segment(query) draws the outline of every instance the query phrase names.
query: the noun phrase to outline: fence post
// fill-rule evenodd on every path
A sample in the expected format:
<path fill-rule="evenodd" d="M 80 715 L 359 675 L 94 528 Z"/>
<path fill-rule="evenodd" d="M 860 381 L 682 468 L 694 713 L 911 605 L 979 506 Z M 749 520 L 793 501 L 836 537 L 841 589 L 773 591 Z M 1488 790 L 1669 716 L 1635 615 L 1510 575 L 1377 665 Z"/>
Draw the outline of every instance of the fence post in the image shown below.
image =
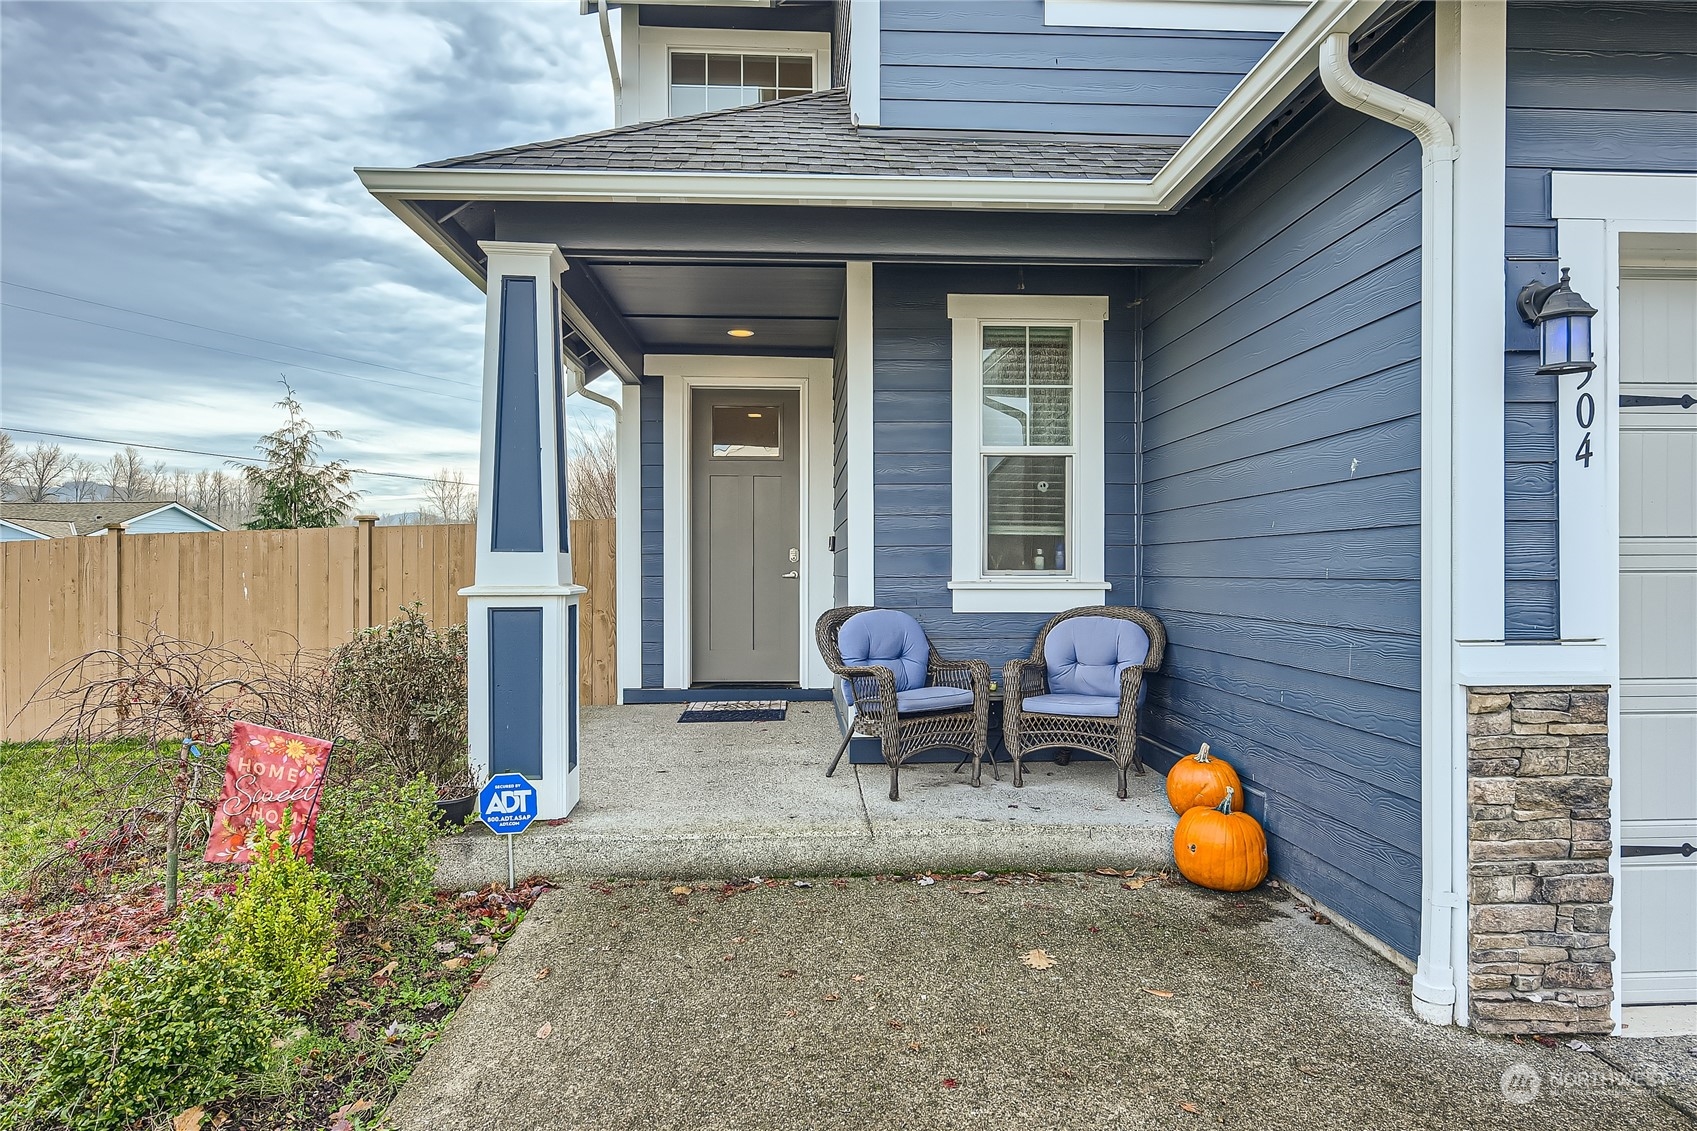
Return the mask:
<path fill-rule="evenodd" d="M 359 533 L 356 543 L 355 560 L 355 573 L 356 629 L 371 628 L 374 624 L 372 604 L 373 599 L 371 577 L 373 529 L 380 516 L 370 514 L 356 515 Z"/>
<path fill-rule="evenodd" d="M 105 524 L 105 541 L 104 550 L 108 581 L 106 589 L 106 617 L 109 630 L 117 648 L 121 651 L 125 636 L 122 619 L 123 611 L 122 590 L 123 586 L 122 571 L 124 526 L 119 521 Z"/>

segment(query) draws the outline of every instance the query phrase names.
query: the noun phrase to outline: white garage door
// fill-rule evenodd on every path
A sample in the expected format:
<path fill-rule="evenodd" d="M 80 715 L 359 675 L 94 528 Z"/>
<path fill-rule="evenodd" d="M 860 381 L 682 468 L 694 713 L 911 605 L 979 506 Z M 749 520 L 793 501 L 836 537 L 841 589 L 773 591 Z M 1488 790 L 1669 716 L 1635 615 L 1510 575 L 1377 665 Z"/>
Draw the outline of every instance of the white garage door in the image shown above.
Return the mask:
<path fill-rule="evenodd" d="M 1662 402 L 1697 393 L 1697 271 L 1664 265 L 1656 269 L 1624 270 L 1621 287 L 1621 666 L 1620 697 L 1621 911 L 1620 961 L 1622 1001 L 1627 1004 L 1697 1002 L 1697 855 L 1678 850 L 1697 843 L 1697 409 Z"/>

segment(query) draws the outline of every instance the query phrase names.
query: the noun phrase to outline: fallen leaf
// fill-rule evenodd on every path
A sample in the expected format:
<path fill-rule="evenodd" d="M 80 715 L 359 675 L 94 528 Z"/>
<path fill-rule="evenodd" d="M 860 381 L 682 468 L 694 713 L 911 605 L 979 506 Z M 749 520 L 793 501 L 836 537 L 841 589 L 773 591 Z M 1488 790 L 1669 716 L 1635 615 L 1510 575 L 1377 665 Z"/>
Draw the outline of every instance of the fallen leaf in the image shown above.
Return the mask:
<path fill-rule="evenodd" d="M 196 1105 L 178 1114 L 172 1121 L 172 1131 L 199 1131 L 205 1114 L 202 1106 Z"/>
<path fill-rule="evenodd" d="M 478 947 L 488 945 L 493 941 L 490 935 L 483 934 L 473 936 L 468 940 L 471 946 Z"/>
<path fill-rule="evenodd" d="M 399 965 L 397 960 L 391 960 L 382 967 L 372 976 L 372 980 L 387 979 L 397 970 Z"/>
<path fill-rule="evenodd" d="M 1313 1066 L 1297 1064 L 1296 1067 L 1299 1071 L 1312 1076 L 1320 1076 L 1320 1070 Z"/>
<path fill-rule="evenodd" d="M 937 882 L 934 877 L 927 875 L 923 875 L 918 878 L 917 883 L 921 886 L 929 886 L 933 885 Z"/>
<path fill-rule="evenodd" d="M 680 885 L 672 888 L 670 894 L 677 896 L 687 896 L 693 893 L 690 887 Z"/>
<path fill-rule="evenodd" d="M 546 1039 L 552 1035 L 553 1028 L 551 1023 L 544 1023 L 537 1031 L 536 1035 L 537 1039 Z"/>
<path fill-rule="evenodd" d="M 1095 870 L 1096 874 L 1104 876 L 1119 876 L 1123 874 L 1120 870 L 1110 867 L 1102 867 Z"/>
<path fill-rule="evenodd" d="M 907 1047 L 910 1051 L 917 1052 L 923 1051 L 923 1045 L 919 1042 L 910 1042 Z"/>
<path fill-rule="evenodd" d="M 482 947 L 478 952 L 479 957 L 487 958 L 497 956 L 499 947 L 492 943 Z"/>
<path fill-rule="evenodd" d="M 551 966 L 543 966 L 535 973 L 535 980 L 540 981 L 546 979 L 551 973 Z"/>
<path fill-rule="evenodd" d="M 851 976 L 851 981 L 858 983 L 863 983 L 865 980 L 865 975 L 856 974 Z"/>
<path fill-rule="evenodd" d="M 348 1000 L 347 1004 L 354 1007 L 367 1010 L 371 1010 L 375 1008 L 373 1004 L 367 1001 L 358 998 Z"/>
<path fill-rule="evenodd" d="M 794 1018 L 798 1016 L 798 1012 L 793 1009 L 786 1009 L 783 1015 L 787 1018 Z"/>
<path fill-rule="evenodd" d="M 1191 1103 L 1181 1103 L 1177 1106 L 1182 1110 L 1192 1114 L 1199 1114 L 1199 1108 L 1195 1105 Z"/>
<path fill-rule="evenodd" d="M 779 972 L 778 977 L 788 979 L 798 977 L 798 970 L 791 968 Z"/>
<path fill-rule="evenodd" d="M 1054 967 L 1056 960 L 1044 949 L 1035 949 L 1022 956 L 1021 960 L 1024 965 L 1033 969 L 1045 970 Z"/>
<path fill-rule="evenodd" d="M 1143 992 L 1162 998 L 1170 998 L 1174 996 L 1174 992 L 1170 991 L 1143 987 Z"/>
<path fill-rule="evenodd" d="M 823 1001 L 828 1002 L 835 1002 L 841 1000 L 841 995 L 834 993 L 829 993 L 822 998 Z"/>
<path fill-rule="evenodd" d="M 449 955 L 453 954 L 458 948 L 458 944 L 452 941 L 445 940 L 436 942 L 433 947 L 436 953 L 440 954 Z"/>
<path fill-rule="evenodd" d="M 946 1089 L 954 1089 L 958 1088 L 958 1082 L 952 1078 L 944 1078 L 941 1082 L 941 1086 Z"/>
<path fill-rule="evenodd" d="M 446 960 L 442 964 L 443 968 L 451 970 L 457 970 L 467 965 L 468 959 L 461 957 L 456 957 Z"/>
<path fill-rule="evenodd" d="M 987 894 L 988 889 L 981 887 L 969 887 L 962 890 L 965 894 L 974 895 L 980 895 Z"/>
<path fill-rule="evenodd" d="M 905 1023 L 898 1019 L 891 1018 L 887 1022 L 887 1026 L 892 1030 L 900 1030 L 905 1028 Z"/>
<path fill-rule="evenodd" d="M 351 1117 L 356 1114 L 368 1110 L 373 1107 L 372 1101 L 360 1099 L 346 1105 L 331 1114 L 330 1131 L 351 1131 L 352 1126 Z"/>
<path fill-rule="evenodd" d="M 378 940 L 373 942 L 374 947 L 382 950 L 387 953 L 393 953 L 393 946 L 385 941 Z"/>
<path fill-rule="evenodd" d="M 1126 890 L 1137 890 L 1149 882 L 1149 878 L 1145 877 L 1124 881 L 1120 886 Z"/>

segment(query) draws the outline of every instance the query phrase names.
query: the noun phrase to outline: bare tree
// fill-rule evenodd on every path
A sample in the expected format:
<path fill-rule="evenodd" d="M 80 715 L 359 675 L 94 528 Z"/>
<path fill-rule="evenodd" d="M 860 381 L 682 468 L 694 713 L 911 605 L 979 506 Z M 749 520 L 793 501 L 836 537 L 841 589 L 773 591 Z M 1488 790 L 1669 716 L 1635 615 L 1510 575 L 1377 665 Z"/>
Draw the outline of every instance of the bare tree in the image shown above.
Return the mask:
<path fill-rule="evenodd" d="M 617 455 L 615 435 L 611 430 L 597 429 L 573 434 L 568 467 L 568 484 L 571 514 L 577 518 L 609 518 L 615 516 L 617 491 Z"/>
<path fill-rule="evenodd" d="M 69 501 L 78 502 L 98 501 L 105 486 L 100 481 L 101 468 L 81 458 L 75 458 L 67 469 L 61 493 L 70 495 Z"/>
<path fill-rule="evenodd" d="M 139 450 L 127 445 L 123 450 L 112 454 L 104 467 L 104 484 L 107 489 L 109 499 L 120 501 L 139 501 L 153 498 L 153 479 Z"/>
<path fill-rule="evenodd" d="M 0 431 L 0 499 L 9 499 L 15 489 L 22 470 L 24 455 L 9 433 Z"/>
<path fill-rule="evenodd" d="M 77 461 L 58 445 L 39 442 L 22 452 L 16 483 L 16 491 L 25 502 L 41 502 L 53 499 Z"/>
<path fill-rule="evenodd" d="M 421 511 L 422 520 L 449 523 L 473 522 L 476 512 L 476 495 L 462 471 L 442 467 L 424 491 L 424 504 Z"/>

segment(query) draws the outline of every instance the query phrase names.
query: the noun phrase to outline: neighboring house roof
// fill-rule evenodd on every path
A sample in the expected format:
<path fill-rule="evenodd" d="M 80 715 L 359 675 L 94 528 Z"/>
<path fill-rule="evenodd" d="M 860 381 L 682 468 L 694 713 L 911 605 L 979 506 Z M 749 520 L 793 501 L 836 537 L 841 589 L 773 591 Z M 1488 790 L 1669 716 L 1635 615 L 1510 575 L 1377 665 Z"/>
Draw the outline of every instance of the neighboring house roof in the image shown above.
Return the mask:
<path fill-rule="evenodd" d="M 1083 139 L 1052 135 L 948 134 L 857 129 L 844 90 L 836 89 L 687 117 L 635 124 L 610 130 L 432 162 L 426 169 L 591 170 L 764 173 L 858 176 L 927 176 L 1057 179 L 1149 179 L 1162 168 L 1178 148 L 1174 141 Z"/>
<path fill-rule="evenodd" d="M 213 531 L 223 530 L 220 526 L 182 504 L 172 501 L 162 502 L 158 500 L 125 502 L 109 501 L 71 503 L 57 502 L 16 502 L 0 503 L 0 519 L 12 526 L 50 538 L 97 534 L 111 523 L 129 523 L 166 510 L 178 510 Z"/>

